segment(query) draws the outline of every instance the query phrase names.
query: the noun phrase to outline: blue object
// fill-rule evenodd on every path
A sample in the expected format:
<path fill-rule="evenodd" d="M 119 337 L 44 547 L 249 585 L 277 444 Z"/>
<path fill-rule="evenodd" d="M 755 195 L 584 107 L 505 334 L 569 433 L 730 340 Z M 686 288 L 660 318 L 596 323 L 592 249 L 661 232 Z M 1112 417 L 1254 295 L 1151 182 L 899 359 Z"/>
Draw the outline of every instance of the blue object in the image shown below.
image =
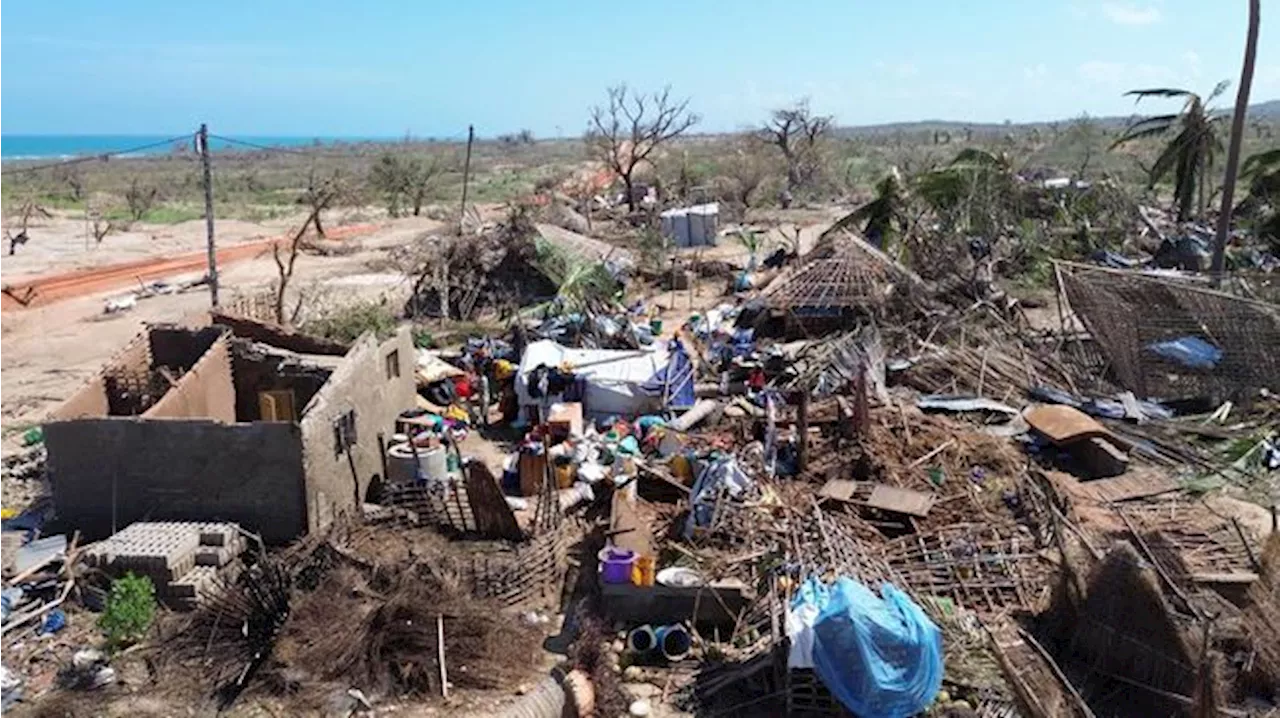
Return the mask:
<path fill-rule="evenodd" d="M 0 620 L 7 621 L 9 616 L 15 607 L 21 603 L 25 595 L 25 591 L 20 587 L 5 588 L 0 596 L 0 610 L 2 610 L 2 617 Z"/>
<path fill-rule="evenodd" d="M 38 632 L 40 635 L 53 634 L 65 628 L 66 624 L 66 616 L 62 609 L 56 607 L 46 615 Z"/>
<path fill-rule="evenodd" d="M 1154 343 L 1146 346 L 1147 350 L 1163 358 L 1188 368 L 1197 369 L 1212 369 L 1221 361 L 1223 354 L 1222 350 L 1198 337 L 1188 336 L 1172 340 Z"/>
<path fill-rule="evenodd" d="M 671 409 L 690 409 L 696 402 L 693 365 L 688 354 L 679 340 L 671 340 L 668 364 L 657 372 L 642 388 L 651 395 L 659 395 L 664 407 Z"/>
<path fill-rule="evenodd" d="M 814 627 L 813 659 L 815 671 L 828 689 L 847 709 L 861 718 L 906 718 L 921 712 L 932 703 L 940 688 L 943 675 L 942 640 L 940 630 L 907 595 L 889 583 L 882 584 L 879 597 L 860 583 L 841 577 L 833 586 Z"/>

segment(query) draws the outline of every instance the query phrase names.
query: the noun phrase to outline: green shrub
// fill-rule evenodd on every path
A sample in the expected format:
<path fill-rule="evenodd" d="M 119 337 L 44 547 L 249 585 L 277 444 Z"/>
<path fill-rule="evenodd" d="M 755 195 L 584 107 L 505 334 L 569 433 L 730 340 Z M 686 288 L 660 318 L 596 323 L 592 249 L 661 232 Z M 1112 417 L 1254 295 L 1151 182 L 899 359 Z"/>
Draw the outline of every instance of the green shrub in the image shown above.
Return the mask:
<path fill-rule="evenodd" d="M 114 650 L 141 640 L 150 626 L 156 610 L 155 589 L 149 577 L 137 576 L 130 572 L 112 582 L 105 609 L 97 624 L 105 632 L 110 649 Z"/>
<path fill-rule="evenodd" d="M 305 333 L 324 337 L 348 344 L 352 343 L 368 330 L 372 330 L 381 341 L 394 335 L 399 321 L 393 309 L 386 302 L 372 301 L 363 301 L 336 308 L 304 323 L 301 330 Z"/>

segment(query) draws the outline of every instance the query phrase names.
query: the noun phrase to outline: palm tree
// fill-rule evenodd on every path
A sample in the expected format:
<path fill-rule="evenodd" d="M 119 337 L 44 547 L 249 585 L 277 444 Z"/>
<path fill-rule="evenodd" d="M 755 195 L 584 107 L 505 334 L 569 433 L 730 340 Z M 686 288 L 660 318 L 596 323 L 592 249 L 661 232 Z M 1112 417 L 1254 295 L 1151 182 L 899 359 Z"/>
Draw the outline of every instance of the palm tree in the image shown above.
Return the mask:
<path fill-rule="evenodd" d="M 909 224 L 908 211 L 910 200 L 908 190 L 897 167 L 893 167 L 888 175 L 876 185 L 877 196 L 839 220 L 834 228 L 843 229 L 858 224 L 862 224 L 862 234 L 874 245 L 883 250 L 896 238 L 906 233 Z"/>
<path fill-rule="evenodd" d="M 1280 149 L 1273 149 L 1253 155 L 1244 161 L 1238 176 L 1249 183 L 1249 194 L 1235 206 L 1232 216 L 1250 219 L 1254 232 L 1260 237 L 1270 241 L 1274 252 L 1280 251 Z"/>
<path fill-rule="evenodd" d="M 1249 97 L 1254 72 L 1260 17 L 1260 0 L 1249 0 L 1249 11 L 1245 55 L 1243 60 L 1241 78 L 1235 105 L 1226 167 L 1223 186 L 1223 195 L 1216 235 L 1214 252 L 1211 266 L 1214 284 L 1219 282 L 1224 265 L 1226 241 L 1229 229 L 1232 204 Z"/>
<path fill-rule="evenodd" d="M 1180 112 L 1143 118 L 1131 123 L 1113 144 L 1112 148 L 1143 138 L 1164 135 L 1176 129 L 1177 133 L 1162 151 L 1148 172 L 1151 187 L 1172 173 L 1174 180 L 1174 197 L 1180 222 L 1188 221 L 1192 216 L 1203 217 L 1207 200 L 1206 183 L 1217 154 L 1223 150 L 1219 132 L 1222 116 L 1208 111 L 1207 106 L 1225 90 L 1229 83 L 1225 81 L 1219 83 L 1206 99 L 1188 90 L 1167 88 L 1135 90 L 1125 94 L 1137 97 L 1135 102 L 1154 97 L 1173 98 L 1184 98 L 1184 105 Z"/>

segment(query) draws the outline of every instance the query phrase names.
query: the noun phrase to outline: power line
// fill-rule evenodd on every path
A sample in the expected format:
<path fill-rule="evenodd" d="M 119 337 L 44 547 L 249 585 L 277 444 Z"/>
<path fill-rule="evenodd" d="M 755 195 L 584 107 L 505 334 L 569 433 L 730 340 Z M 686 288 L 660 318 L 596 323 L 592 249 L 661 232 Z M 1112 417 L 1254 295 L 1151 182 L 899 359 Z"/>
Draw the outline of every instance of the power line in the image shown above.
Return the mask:
<path fill-rule="evenodd" d="M 186 141 L 191 139 L 192 135 L 181 135 L 172 138 L 132 148 L 88 155 L 58 162 L 32 166 L 6 169 L 0 171 L 0 175 L 7 175 L 21 173 L 30 173 L 48 169 L 96 161 L 105 161 L 111 157 L 137 153 L 164 146 L 170 146 L 179 141 Z"/>
<path fill-rule="evenodd" d="M 209 137 L 232 145 L 236 145 L 263 151 L 278 152 L 313 157 L 321 156 L 347 158 L 359 153 L 365 147 L 357 145 L 352 145 L 352 151 L 346 152 L 327 150 L 315 148 L 302 148 L 278 146 L 270 146 L 211 133 Z M 459 133 L 453 136 L 445 138 L 432 138 L 437 142 L 462 142 L 465 138 L 467 133 Z M 399 140 L 390 140 L 379 142 L 370 140 L 369 145 L 380 145 L 397 144 Z"/>

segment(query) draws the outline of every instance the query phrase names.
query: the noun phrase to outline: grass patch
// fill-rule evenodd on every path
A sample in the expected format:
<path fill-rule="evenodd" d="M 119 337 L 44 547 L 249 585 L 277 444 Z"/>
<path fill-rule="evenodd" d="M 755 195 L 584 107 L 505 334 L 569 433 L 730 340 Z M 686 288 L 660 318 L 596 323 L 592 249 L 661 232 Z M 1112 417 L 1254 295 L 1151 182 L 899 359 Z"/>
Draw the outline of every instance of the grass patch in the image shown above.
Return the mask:
<path fill-rule="evenodd" d="M 204 214 L 203 209 L 182 205 L 161 205 L 148 210 L 139 221 L 156 224 L 174 224 L 203 218 Z M 121 207 L 114 207 L 104 212 L 104 217 L 110 221 L 132 221 L 133 219 L 127 208 Z"/>

